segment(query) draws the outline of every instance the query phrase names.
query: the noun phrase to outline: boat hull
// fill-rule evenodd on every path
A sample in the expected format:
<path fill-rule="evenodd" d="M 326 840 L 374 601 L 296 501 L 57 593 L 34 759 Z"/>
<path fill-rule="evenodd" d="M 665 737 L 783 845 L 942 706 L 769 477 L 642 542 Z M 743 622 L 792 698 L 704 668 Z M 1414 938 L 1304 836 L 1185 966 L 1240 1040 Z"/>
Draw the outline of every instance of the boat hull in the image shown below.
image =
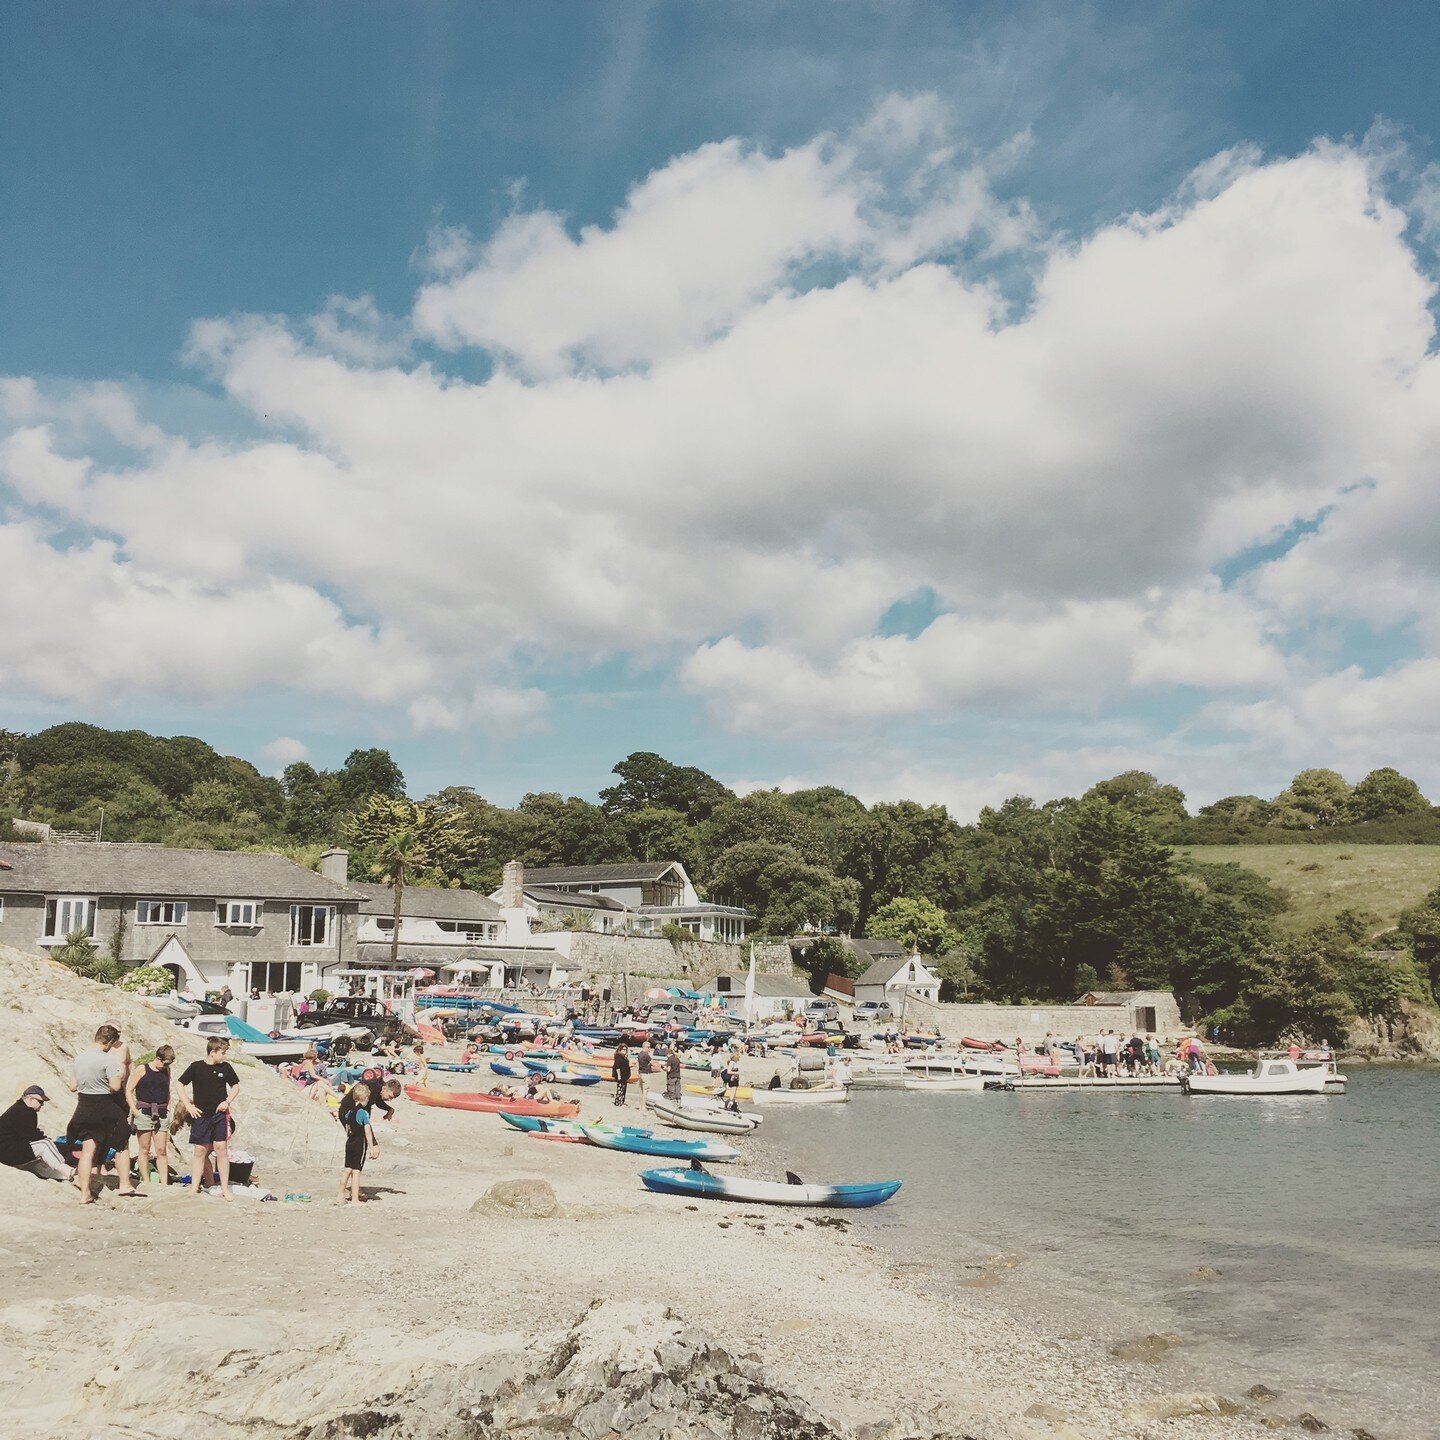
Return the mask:
<path fill-rule="evenodd" d="M 1259 1077 L 1229 1074 L 1181 1076 L 1181 1085 L 1187 1094 L 1260 1097 L 1318 1095 L 1325 1094 L 1327 1078 L 1324 1071 L 1317 1070 L 1284 1077 Z"/>
<path fill-rule="evenodd" d="M 668 1168 L 643 1171 L 640 1178 L 647 1189 L 660 1193 L 787 1206 L 851 1208 L 869 1208 L 889 1200 L 902 1187 L 899 1180 L 860 1184 L 794 1184 L 715 1175 L 687 1169 Z"/>
<path fill-rule="evenodd" d="M 936 1076 L 930 1079 L 911 1074 L 904 1078 L 904 1089 L 912 1091 L 979 1093 L 984 1091 L 988 1082 L 984 1076 L 974 1075 Z"/>
<path fill-rule="evenodd" d="M 849 1100 L 849 1090 L 840 1086 L 818 1087 L 806 1090 L 785 1088 L 754 1090 L 752 1097 L 756 1103 L 775 1104 L 803 1104 L 810 1105 L 843 1103 Z"/>
<path fill-rule="evenodd" d="M 737 1135 L 750 1133 L 758 1123 L 757 1118 L 718 1109 L 701 1109 L 690 1106 L 677 1106 L 661 1097 L 653 1097 L 649 1106 L 665 1123 L 677 1128 L 699 1132 Z"/>
<path fill-rule="evenodd" d="M 489 1113 L 505 1112 L 519 1115 L 542 1116 L 562 1119 L 577 1116 L 581 1107 L 575 1102 L 540 1102 L 482 1093 L 455 1092 L 429 1089 L 413 1085 L 405 1087 L 405 1094 L 415 1103 L 423 1106 Z"/>

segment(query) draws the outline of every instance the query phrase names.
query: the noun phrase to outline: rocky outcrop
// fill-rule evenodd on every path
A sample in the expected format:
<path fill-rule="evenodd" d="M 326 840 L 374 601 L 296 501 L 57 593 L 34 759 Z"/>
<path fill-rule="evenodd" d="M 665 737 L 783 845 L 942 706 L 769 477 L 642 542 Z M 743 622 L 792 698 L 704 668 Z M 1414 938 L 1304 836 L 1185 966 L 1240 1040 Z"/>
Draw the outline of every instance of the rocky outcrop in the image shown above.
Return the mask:
<path fill-rule="evenodd" d="M 1402 1061 L 1440 1063 L 1440 1010 L 1405 1001 L 1400 1015 L 1392 1020 L 1377 1019 L 1356 1021 L 1351 1027 L 1346 1043 L 1347 1052 L 1365 1059 L 1380 1061 Z"/>
<path fill-rule="evenodd" d="M 546 1180 L 517 1178 L 496 1182 L 471 1208 L 471 1214 L 536 1219 L 555 1219 L 561 1212 L 554 1190 Z"/>

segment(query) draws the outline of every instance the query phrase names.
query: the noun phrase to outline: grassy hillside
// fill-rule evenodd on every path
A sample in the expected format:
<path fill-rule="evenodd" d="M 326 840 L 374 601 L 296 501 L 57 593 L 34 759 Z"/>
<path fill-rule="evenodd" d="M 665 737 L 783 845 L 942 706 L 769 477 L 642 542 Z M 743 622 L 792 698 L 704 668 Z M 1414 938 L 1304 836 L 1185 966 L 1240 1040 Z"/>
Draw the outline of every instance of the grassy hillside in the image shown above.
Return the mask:
<path fill-rule="evenodd" d="M 1206 863 L 1236 863 L 1259 873 L 1290 896 L 1290 908 L 1276 919 L 1280 927 L 1298 929 L 1330 917 L 1347 908 L 1378 914 L 1387 927 L 1395 923 L 1400 912 L 1440 885 L 1440 845 L 1262 845 L 1179 846 L 1176 851 Z"/>

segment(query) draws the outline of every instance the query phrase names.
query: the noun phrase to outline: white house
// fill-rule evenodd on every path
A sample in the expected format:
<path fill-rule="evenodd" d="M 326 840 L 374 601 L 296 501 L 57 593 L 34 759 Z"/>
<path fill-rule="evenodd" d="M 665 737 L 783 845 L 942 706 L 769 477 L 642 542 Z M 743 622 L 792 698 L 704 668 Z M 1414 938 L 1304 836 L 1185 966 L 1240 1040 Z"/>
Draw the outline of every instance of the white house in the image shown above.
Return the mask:
<path fill-rule="evenodd" d="M 877 957 L 855 983 L 855 998 L 858 1003 L 868 1002 L 888 1003 L 898 1014 L 905 994 L 931 1001 L 939 1001 L 940 977 L 926 966 L 918 953 L 903 954 L 888 954 Z"/>
<path fill-rule="evenodd" d="M 506 864 L 501 887 L 491 895 L 511 923 L 511 941 L 517 940 L 519 911 L 523 910 L 531 930 L 549 921 L 603 933 L 658 936 L 666 924 L 678 925 L 702 940 L 737 944 L 744 941 L 749 914 L 744 908 L 713 904 L 702 899 L 679 861 L 633 862 L 588 866 L 524 868 L 518 860 Z"/>
<path fill-rule="evenodd" d="M 757 973 L 755 980 L 752 1020 L 765 1021 L 797 1015 L 814 996 L 804 978 Z M 742 1016 L 747 977 L 745 972 L 721 972 L 695 985 L 703 1004 L 723 1008 L 729 1015 Z"/>

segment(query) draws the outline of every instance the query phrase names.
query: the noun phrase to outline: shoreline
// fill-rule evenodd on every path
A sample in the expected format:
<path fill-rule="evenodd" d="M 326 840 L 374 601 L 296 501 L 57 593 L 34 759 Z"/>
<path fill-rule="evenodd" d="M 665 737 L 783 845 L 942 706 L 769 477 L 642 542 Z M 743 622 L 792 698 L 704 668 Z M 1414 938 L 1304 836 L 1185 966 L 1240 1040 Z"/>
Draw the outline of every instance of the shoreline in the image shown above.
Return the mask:
<path fill-rule="evenodd" d="M 188 1411 L 184 1384 L 144 1400 L 106 1378 L 141 1344 L 164 1344 L 171 1324 L 230 1335 L 225 1393 L 251 1436 L 297 1435 L 294 1383 L 278 1398 L 246 1375 L 262 1376 L 277 1336 L 336 1345 L 355 1332 L 392 1336 L 379 1350 L 426 1352 L 412 1385 L 447 1369 L 445 1356 L 507 1334 L 532 1344 L 596 1304 L 646 1301 L 682 1318 L 737 1356 L 758 1355 L 783 1387 L 848 1435 L 974 1433 L 1081 1438 L 1186 1433 L 1193 1425 L 1219 1440 L 1262 1433 L 1255 1415 L 1159 1421 L 1150 1413 L 1203 1401 L 1178 1399 L 1159 1373 L 1095 1356 L 1092 1343 L 1043 1332 L 978 1298 L 931 1294 L 922 1274 L 834 1212 L 797 1212 L 650 1195 L 638 1186 L 639 1157 L 525 1138 L 494 1118 L 406 1105 L 398 1127 L 383 1127 L 380 1160 L 366 1170 L 367 1205 L 336 1210 L 325 1204 L 338 1171 L 308 1167 L 287 1175 L 268 1163 L 260 1178 L 279 1193 L 307 1184 L 311 1205 L 194 1199 L 169 1193 L 121 1207 L 111 1198 L 83 1213 L 70 1192 L 16 1174 L 2 1187 L 7 1209 L 18 1221 L 0 1259 L 0 1329 L 16 1360 L 0 1391 L 19 1437 L 89 1435 L 100 1420 L 138 1435 L 179 1435 L 202 1418 L 215 1435 L 232 1433 L 209 1405 Z M 470 1213 L 491 1185 L 506 1179 L 541 1180 L 552 1186 L 563 1213 L 546 1219 Z M 119 1294 L 130 1333 L 108 1350 L 94 1331 L 96 1311 L 110 1313 Z M 369 1404 L 388 1371 L 351 1375 L 340 1407 Z M 314 1424 L 337 1383 L 317 1360 Z"/>

